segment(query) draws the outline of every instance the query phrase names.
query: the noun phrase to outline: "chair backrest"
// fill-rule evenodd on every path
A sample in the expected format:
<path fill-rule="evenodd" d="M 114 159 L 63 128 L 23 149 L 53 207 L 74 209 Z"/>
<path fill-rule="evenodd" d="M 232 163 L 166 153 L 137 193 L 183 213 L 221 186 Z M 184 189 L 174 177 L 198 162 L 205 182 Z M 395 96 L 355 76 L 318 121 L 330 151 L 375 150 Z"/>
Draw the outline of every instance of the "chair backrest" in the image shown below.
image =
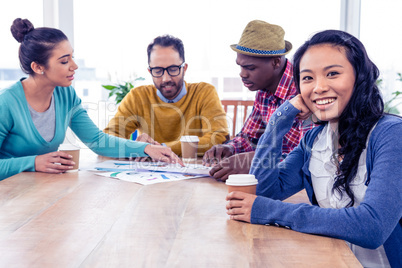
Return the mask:
<path fill-rule="evenodd" d="M 233 107 L 232 128 L 231 132 L 230 133 L 230 139 L 231 139 L 237 134 L 236 132 L 236 128 L 238 116 L 238 112 L 242 110 L 239 120 L 242 120 L 242 126 L 247 118 L 248 112 L 248 107 L 255 105 L 253 100 L 221 100 L 221 102 L 225 111 L 228 117 L 228 107 L 234 106 Z M 238 107 L 242 107 L 240 108 L 238 110 Z"/>

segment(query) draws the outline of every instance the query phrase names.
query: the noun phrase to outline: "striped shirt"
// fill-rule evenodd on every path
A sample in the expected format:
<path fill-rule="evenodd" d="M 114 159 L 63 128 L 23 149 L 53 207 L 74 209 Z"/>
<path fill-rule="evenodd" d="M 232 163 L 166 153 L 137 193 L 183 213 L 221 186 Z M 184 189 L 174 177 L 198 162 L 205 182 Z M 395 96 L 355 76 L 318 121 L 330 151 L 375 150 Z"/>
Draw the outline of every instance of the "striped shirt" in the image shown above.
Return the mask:
<path fill-rule="evenodd" d="M 240 132 L 231 140 L 226 143 L 234 147 L 236 153 L 255 151 L 259 140 L 265 129 L 271 116 L 281 104 L 297 95 L 297 93 L 293 79 L 293 66 L 288 59 L 286 68 L 275 93 L 273 94 L 266 90 L 260 90 L 257 92 L 252 112 L 246 121 Z M 282 153 L 284 157 L 296 147 L 306 132 L 313 127 L 310 121 L 306 121 L 303 125 L 303 121 L 296 118 L 291 129 L 285 136 L 282 143 Z"/>

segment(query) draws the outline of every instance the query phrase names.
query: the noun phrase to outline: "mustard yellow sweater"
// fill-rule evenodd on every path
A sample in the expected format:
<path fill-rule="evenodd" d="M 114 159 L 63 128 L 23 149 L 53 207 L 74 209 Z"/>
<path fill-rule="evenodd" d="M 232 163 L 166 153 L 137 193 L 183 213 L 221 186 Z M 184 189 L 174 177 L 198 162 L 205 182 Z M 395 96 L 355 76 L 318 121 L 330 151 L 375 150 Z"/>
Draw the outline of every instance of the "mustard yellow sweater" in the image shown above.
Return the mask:
<path fill-rule="evenodd" d="M 121 102 L 115 116 L 109 123 L 103 132 L 128 139 L 131 133 L 138 129 L 140 133 L 146 133 L 159 143 L 164 143 L 171 148 L 176 154 L 181 155 L 181 148 L 180 137 L 183 135 L 195 135 L 200 138 L 198 150 L 198 155 L 202 155 L 214 145 L 224 143 L 228 134 L 228 129 L 226 116 L 215 88 L 211 85 L 207 83 L 202 82 L 200 83 L 186 83 L 187 94 L 179 101 L 175 103 L 164 103 L 157 95 L 157 88 L 153 85 L 141 86 L 132 89 Z"/>

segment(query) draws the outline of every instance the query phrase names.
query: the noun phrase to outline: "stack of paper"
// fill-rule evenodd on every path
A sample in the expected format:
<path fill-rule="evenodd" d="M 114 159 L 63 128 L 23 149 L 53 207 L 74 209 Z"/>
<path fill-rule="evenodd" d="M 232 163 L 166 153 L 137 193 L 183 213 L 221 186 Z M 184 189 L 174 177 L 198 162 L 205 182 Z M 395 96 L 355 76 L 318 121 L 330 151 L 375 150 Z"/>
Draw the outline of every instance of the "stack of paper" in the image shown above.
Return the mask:
<path fill-rule="evenodd" d="M 189 164 L 184 167 L 177 164 L 169 164 L 162 162 L 140 162 L 128 161 L 108 160 L 108 161 L 97 163 L 94 170 L 103 171 L 108 171 L 103 173 L 97 173 L 97 175 L 117 178 L 126 181 L 134 182 L 146 185 L 164 182 L 175 181 L 209 176 L 210 167 L 206 167 L 198 164 Z"/>

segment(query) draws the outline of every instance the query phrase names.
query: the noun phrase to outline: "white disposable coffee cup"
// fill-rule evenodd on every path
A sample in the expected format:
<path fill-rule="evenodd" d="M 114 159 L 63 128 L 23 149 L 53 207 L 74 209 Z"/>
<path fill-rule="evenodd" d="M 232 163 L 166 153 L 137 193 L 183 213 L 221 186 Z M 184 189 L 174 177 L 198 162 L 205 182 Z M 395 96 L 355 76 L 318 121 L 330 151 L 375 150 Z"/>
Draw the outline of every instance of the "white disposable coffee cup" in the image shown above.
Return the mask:
<path fill-rule="evenodd" d="M 185 135 L 187 136 L 182 136 L 180 140 L 181 142 L 182 156 L 182 160 L 185 161 L 195 161 L 197 158 L 197 154 L 199 139 L 199 137 L 197 136 Z"/>
<path fill-rule="evenodd" d="M 73 169 L 67 170 L 64 172 L 77 172 L 79 168 L 79 163 L 80 149 L 78 146 L 71 144 L 60 144 L 59 148 L 57 149 L 71 155 L 72 157 L 72 159 L 71 160 L 75 162 Z"/>
<path fill-rule="evenodd" d="M 246 193 L 255 194 L 256 194 L 256 187 L 258 183 L 258 181 L 253 174 L 233 174 L 233 175 L 229 175 L 228 179 L 226 180 L 226 184 L 228 187 L 228 191 L 229 193 L 233 191 L 241 191 Z"/>

